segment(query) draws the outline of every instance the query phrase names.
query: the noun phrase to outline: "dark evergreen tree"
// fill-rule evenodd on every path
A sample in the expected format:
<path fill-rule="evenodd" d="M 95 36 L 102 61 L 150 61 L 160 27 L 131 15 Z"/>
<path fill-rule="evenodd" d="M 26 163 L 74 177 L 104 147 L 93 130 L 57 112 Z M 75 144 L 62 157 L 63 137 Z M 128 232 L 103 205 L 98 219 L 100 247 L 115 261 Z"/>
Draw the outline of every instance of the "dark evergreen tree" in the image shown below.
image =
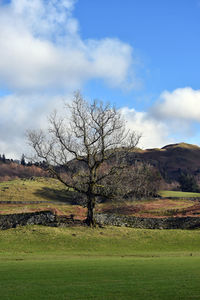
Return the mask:
<path fill-rule="evenodd" d="M 185 192 L 199 192 L 199 188 L 196 180 L 194 176 L 190 174 L 186 173 L 181 173 L 181 174 L 179 178 L 179 182 L 181 190 Z"/>
<path fill-rule="evenodd" d="M 22 154 L 21 161 L 21 165 L 25 166 L 26 164 L 25 160 L 25 156 L 26 155 Z"/>
<path fill-rule="evenodd" d="M 2 156 L 2 162 L 5 163 L 6 163 L 6 158 L 4 153 Z"/>

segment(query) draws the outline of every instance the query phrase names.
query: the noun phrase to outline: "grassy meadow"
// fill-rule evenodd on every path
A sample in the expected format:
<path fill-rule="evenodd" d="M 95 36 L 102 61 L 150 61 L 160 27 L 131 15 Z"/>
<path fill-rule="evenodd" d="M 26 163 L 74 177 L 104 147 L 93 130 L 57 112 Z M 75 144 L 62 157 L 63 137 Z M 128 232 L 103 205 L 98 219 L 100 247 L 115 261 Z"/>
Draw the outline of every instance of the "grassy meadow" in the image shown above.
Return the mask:
<path fill-rule="evenodd" d="M 78 205 L 70 205 L 73 200 L 71 192 L 66 190 L 62 184 L 58 180 L 51 178 L 37 178 L 37 177 L 31 180 L 29 179 L 18 179 L 4 182 L 0 182 L 0 214 L 20 213 L 31 212 L 42 210 L 51 210 L 60 215 L 69 215 L 74 214 L 77 218 L 81 219 L 85 217 L 86 210 L 82 207 Z"/>
<path fill-rule="evenodd" d="M 200 197 L 200 193 L 187 192 L 177 191 L 169 191 L 165 190 L 167 191 L 160 191 L 159 194 L 163 197 L 169 197 L 184 198 L 198 198 Z"/>
<path fill-rule="evenodd" d="M 19 179 L 8 181 L 0 182 L 0 201 L 49 201 L 58 200 L 63 201 L 68 199 L 66 192 L 63 185 L 57 180 L 52 178 L 44 178 L 36 177 L 32 179 Z"/>
<path fill-rule="evenodd" d="M 19 179 L 3 182 L 0 183 L 0 214 L 18 213 L 25 212 L 30 212 L 42 210 L 51 210 L 60 215 L 69 215 L 73 214 L 76 219 L 84 219 L 86 214 L 86 209 L 73 203 L 73 191 L 66 191 L 65 187 L 57 180 L 52 178 L 37 178 L 37 177 L 32 180 L 28 179 Z M 187 210 L 193 207 L 196 203 L 189 198 L 200 197 L 200 193 L 186 193 L 174 191 L 161 191 L 160 194 L 164 199 L 142 200 L 131 202 L 126 201 L 122 203 L 114 202 L 98 204 L 96 207 L 97 212 L 113 213 L 121 215 L 146 216 L 146 217 L 157 216 L 159 217 L 176 215 L 182 213 L 187 213 Z M 199 211 L 200 214 L 200 207 L 195 207 L 195 213 Z M 174 199 L 167 199 L 167 197 L 174 197 Z"/>
<path fill-rule="evenodd" d="M 52 228 L 40 226 L 27 226 L 0 232 L 0 278 L 1 300 L 10 299 L 14 300 L 23 299 L 50 299 L 54 300 L 59 299 L 145 299 L 200 299 L 200 231 L 166 230 L 142 230 L 138 229 L 110 227 L 93 229 L 89 228 Z"/>
<path fill-rule="evenodd" d="M 159 230 L 137 229 L 122 227 L 107 227 L 94 229 L 86 227 L 58 228 L 39 226 L 27 226 L 0 231 L 0 300 L 36 300 L 40 299 L 65 300 L 97 299 L 102 300 L 150 299 L 154 300 L 167 299 L 177 300 L 200 299 L 200 230 Z M 16 180 L 0 183 L 0 214 L 50 209 L 54 210 L 58 214 L 74 214 L 78 218 L 83 218 L 85 214 L 85 209 L 77 205 L 71 205 L 71 195 L 65 191 L 58 181 L 51 179 L 36 179 L 32 180 Z M 109 203 L 101 204 L 97 207 L 99 211 L 133 215 L 147 214 L 159 216 L 173 210 L 181 210 L 194 205 L 193 201 L 189 199 L 157 199 L 153 201 L 142 200 L 132 203 L 117 204 Z M 15 201 L 15 204 L 3 203 L 7 201 Z M 27 201 L 35 202 L 28 205 Z"/>

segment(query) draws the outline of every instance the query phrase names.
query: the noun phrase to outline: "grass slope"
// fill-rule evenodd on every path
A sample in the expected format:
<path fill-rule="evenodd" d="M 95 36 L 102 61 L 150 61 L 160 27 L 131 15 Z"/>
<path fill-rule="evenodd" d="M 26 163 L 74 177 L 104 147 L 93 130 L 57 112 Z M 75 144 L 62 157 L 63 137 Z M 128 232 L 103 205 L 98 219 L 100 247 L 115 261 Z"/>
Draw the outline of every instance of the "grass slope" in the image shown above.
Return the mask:
<path fill-rule="evenodd" d="M 54 211 L 58 214 L 63 214 L 68 215 L 73 214 L 80 219 L 85 217 L 85 209 L 78 205 L 71 205 L 72 199 L 71 192 L 66 190 L 63 184 L 57 180 L 52 178 L 34 178 L 33 180 L 27 179 L 19 179 L 0 183 L 0 214 L 7 214 L 14 213 L 29 212 L 41 210 L 48 210 L 50 209 Z M 16 204 L 7 204 L 6 201 L 16 202 Z M 36 203 L 40 201 L 45 203 Z"/>
<path fill-rule="evenodd" d="M 7 258 L 19 255 L 19 258 L 29 258 L 35 255 L 48 256 L 72 256 L 76 255 L 93 256 L 99 255 L 108 256 L 124 255 L 149 256 L 155 255 L 159 256 L 166 255 L 190 255 L 190 253 L 200 255 L 200 230 L 193 231 L 185 230 L 146 230 L 118 227 L 110 227 L 91 229 L 86 227 L 60 228 L 55 228 L 39 226 L 27 226 L 8 230 L 0 231 L 0 258 Z"/>
<path fill-rule="evenodd" d="M 43 299 L 61 300 L 68 299 L 106 299 L 186 299 L 200 299 L 200 287 L 199 283 L 200 273 L 200 231 L 168 230 L 146 230 L 111 227 L 93 229 L 87 228 L 52 228 L 40 226 L 27 226 L 0 232 L 0 287 L 2 300 L 13 299 L 11 300 L 26 299 L 34 300 Z"/>
<path fill-rule="evenodd" d="M 69 215 L 73 214 L 78 219 L 84 219 L 86 215 L 86 209 L 78 205 L 73 205 L 73 192 L 67 191 L 65 188 L 58 180 L 50 178 L 34 178 L 34 180 L 16 180 L 0 183 L 0 214 L 18 213 L 25 212 L 29 212 L 41 210 L 52 210 L 59 214 Z M 200 194 L 194 193 L 189 193 L 166 191 L 161 191 L 162 197 L 175 197 L 178 199 L 158 199 L 119 203 L 117 202 L 105 203 L 97 205 L 96 210 L 100 212 L 121 214 L 150 217 L 155 216 L 170 216 L 179 213 L 187 214 L 186 210 L 195 205 L 194 201 L 190 200 L 190 197 L 200 197 Z M 200 211 L 200 205 L 199 208 L 195 207 L 195 213 Z M 181 201 L 179 198 L 188 198 Z M 6 201 L 12 201 L 9 205 Z M 37 201 L 42 201 L 43 203 L 37 203 Z"/>
<path fill-rule="evenodd" d="M 28 179 L 18 179 L 4 182 L 0 182 L 0 201 L 45 201 L 56 200 L 65 198 L 66 201 L 66 196 L 64 192 L 64 187 L 58 180 L 50 178 L 37 178 L 37 177 L 32 180 Z"/>

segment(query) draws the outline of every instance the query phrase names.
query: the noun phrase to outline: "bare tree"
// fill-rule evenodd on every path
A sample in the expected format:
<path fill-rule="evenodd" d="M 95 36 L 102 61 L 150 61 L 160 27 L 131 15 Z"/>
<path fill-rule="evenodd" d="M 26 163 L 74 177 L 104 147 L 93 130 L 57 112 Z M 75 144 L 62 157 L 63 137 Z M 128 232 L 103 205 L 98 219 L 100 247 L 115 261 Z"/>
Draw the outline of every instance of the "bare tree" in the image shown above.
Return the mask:
<path fill-rule="evenodd" d="M 38 157 L 46 161 L 49 171 L 69 189 L 72 189 L 80 194 L 85 196 L 87 208 L 87 217 L 86 221 L 88 225 L 95 226 L 94 211 L 96 201 L 98 197 L 113 197 L 116 192 L 107 184 L 111 178 L 116 178 L 120 182 L 120 175 L 126 166 L 126 159 L 127 151 L 131 151 L 138 143 L 140 136 L 133 131 L 126 130 L 125 123 L 120 114 L 117 110 L 109 105 L 104 105 L 102 102 L 96 101 L 89 103 L 85 101 L 79 92 L 77 92 L 71 105 L 66 106 L 68 114 L 70 111 L 70 118 L 60 118 L 55 111 L 49 118 L 49 129 L 46 135 L 42 130 L 38 132 L 34 131 L 28 131 L 28 137 L 29 143 Z"/>

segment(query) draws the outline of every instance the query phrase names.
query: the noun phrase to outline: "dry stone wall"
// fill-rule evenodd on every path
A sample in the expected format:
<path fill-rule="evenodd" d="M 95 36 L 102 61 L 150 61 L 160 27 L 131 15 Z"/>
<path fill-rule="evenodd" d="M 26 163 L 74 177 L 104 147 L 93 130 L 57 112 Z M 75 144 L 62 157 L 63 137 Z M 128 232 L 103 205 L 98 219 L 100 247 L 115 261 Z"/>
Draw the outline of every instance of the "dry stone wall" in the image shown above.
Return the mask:
<path fill-rule="evenodd" d="M 0 229 L 4 229 L 15 228 L 18 226 L 33 225 L 41 225 L 59 227 L 63 226 L 62 227 L 79 225 L 83 225 L 82 222 L 73 219 L 73 218 L 61 216 L 57 216 L 50 211 L 39 211 L 41 212 L 27 213 L 14 214 L 4 215 L 0 215 Z"/>
<path fill-rule="evenodd" d="M 109 225 L 123 227 L 141 228 L 148 229 L 193 229 L 200 228 L 200 217 L 181 217 L 159 218 L 145 218 L 139 217 L 121 216 L 113 214 L 102 214 L 98 213 L 100 214 L 96 214 L 96 223 L 102 226 Z M 15 228 L 18 226 L 33 225 L 41 225 L 57 227 L 82 226 L 87 226 L 83 221 L 74 220 L 73 217 L 57 216 L 51 211 L 39 211 L 41 212 L 28 213 L 14 214 L 4 215 L 0 215 L 0 229 L 4 229 Z"/>
<path fill-rule="evenodd" d="M 121 216 L 113 214 L 97 214 L 96 217 L 96 222 L 101 225 L 107 225 L 118 226 L 122 227 L 122 226 L 135 228 L 154 229 L 193 229 L 200 228 L 200 217 L 181 217 L 159 218 L 149 218 Z"/>

